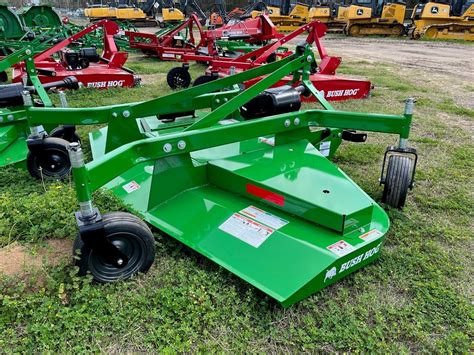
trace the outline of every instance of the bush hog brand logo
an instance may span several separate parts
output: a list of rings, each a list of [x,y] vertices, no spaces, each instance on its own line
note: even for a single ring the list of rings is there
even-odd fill
[[[379,252],[380,251],[381,243],[375,247],[362,254],[361,254],[354,258],[342,264],[340,269],[338,272],[336,267],[332,267],[331,269],[327,270],[325,277],[324,282],[331,279],[339,273],[346,271],[350,269],[361,262],[373,256]]]
[[[327,279],[332,279],[335,275],[336,277],[337,271],[336,267],[332,267],[334,268],[329,269],[326,273],[324,281],[325,283]]]
[[[119,87],[123,87],[125,80],[114,80],[112,81],[107,81],[93,82],[89,82],[87,85],[87,87],[92,88],[102,88]]]
[[[336,97],[350,97],[358,95],[359,89],[347,89],[345,90],[340,90],[326,91],[328,92],[321,91],[325,98]]]

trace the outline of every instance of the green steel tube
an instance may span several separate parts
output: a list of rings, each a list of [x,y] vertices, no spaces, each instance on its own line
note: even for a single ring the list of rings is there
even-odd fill
[[[124,145],[87,164],[89,182],[91,191],[98,189],[117,176],[136,164],[151,160],[155,160],[163,157],[186,153],[230,143],[250,139],[258,136],[298,131],[307,126],[327,127],[399,134],[403,133],[404,127],[408,124],[406,116],[400,115],[387,115],[318,110],[308,110],[306,111],[294,112],[260,119],[242,122],[231,125],[215,126],[169,134],[137,141]],[[299,138],[295,136],[295,140]]]

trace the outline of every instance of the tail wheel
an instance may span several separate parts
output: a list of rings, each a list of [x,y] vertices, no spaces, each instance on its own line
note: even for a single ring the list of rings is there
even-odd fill
[[[148,271],[153,263],[156,249],[153,234],[147,225],[140,219],[132,214],[121,212],[113,212],[102,216],[104,225],[105,238],[118,249],[127,257],[128,261],[120,266],[110,263],[104,252],[85,244],[82,240],[80,236],[76,237],[73,248],[74,255],[77,255],[76,264],[79,268],[79,275],[84,275],[90,272],[95,281],[104,283],[127,279],[138,273],[144,273]]]
[[[359,25],[351,25],[347,30],[347,34],[350,36],[357,36],[359,35],[361,30],[361,26]]]
[[[173,89],[188,88],[191,82],[191,77],[187,69],[186,69],[182,67],[175,67],[170,70],[167,75],[167,82],[170,88]]]
[[[401,155],[391,155],[388,160],[387,171],[384,184],[384,189],[382,199],[382,201],[388,205],[397,208],[402,208],[405,204],[408,191],[412,183],[413,161],[411,158]]]
[[[81,140],[78,134],[74,130],[70,130],[63,126],[59,126],[55,128],[49,133],[49,137],[61,138],[61,139],[65,140],[70,143],[76,142],[81,144]]]
[[[52,137],[45,138],[41,147],[36,150],[29,152],[27,156],[27,168],[32,177],[39,179],[46,178],[62,180],[68,177],[71,170],[71,165],[67,148],[69,143],[64,139]]]
[[[218,77],[213,75],[203,75],[199,77],[194,81],[193,86],[196,86],[210,82],[215,80],[219,78]]]

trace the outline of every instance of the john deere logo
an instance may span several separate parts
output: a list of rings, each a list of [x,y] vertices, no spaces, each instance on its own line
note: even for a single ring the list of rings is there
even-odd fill
[[[431,9],[431,13],[434,14],[438,14],[439,10],[440,9],[436,6],[433,6]]]
[[[359,16],[363,15],[364,10],[362,9],[358,9],[357,12],[358,17]]]

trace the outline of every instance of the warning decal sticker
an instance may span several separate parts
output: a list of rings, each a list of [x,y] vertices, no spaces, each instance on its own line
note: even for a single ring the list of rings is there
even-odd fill
[[[137,182],[133,181],[130,182],[122,186],[123,189],[128,193],[130,193],[134,191],[139,189],[140,187],[140,186]]]
[[[271,146],[275,146],[275,138],[273,137],[268,138],[264,137],[258,137],[258,142],[262,143],[262,142]]]
[[[350,253],[356,249],[351,245],[342,240],[338,242],[327,247],[327,249],[334,253],[335,254],[340,257],[344,256]]]
[[[236,123],[240,122],[239,121],[235,119],[225,119],[218,122],[221,125],[228,125]]]
[[[243,214],[276,230],[277,230],[289,223],[289,222],[279,217],[269,213],[254,206],[250,206],[240,211]]]
[[[235,213],[223,223],[219,227],[219,229],[229,234],[254,247],[257,248],[275,231],[271,228],[245,217],[238,213]]]
[[[365,240],[363,241],[369,242],[374,240],[378,238],[383,235],[383,233],[376,229],[374,229],[360,236],[359,237],[359,238]]]
[[[322,155],[326,157],[329,156],[330,152],[331,141],[325,141],[320,143],[320,147],[319,150]]]

